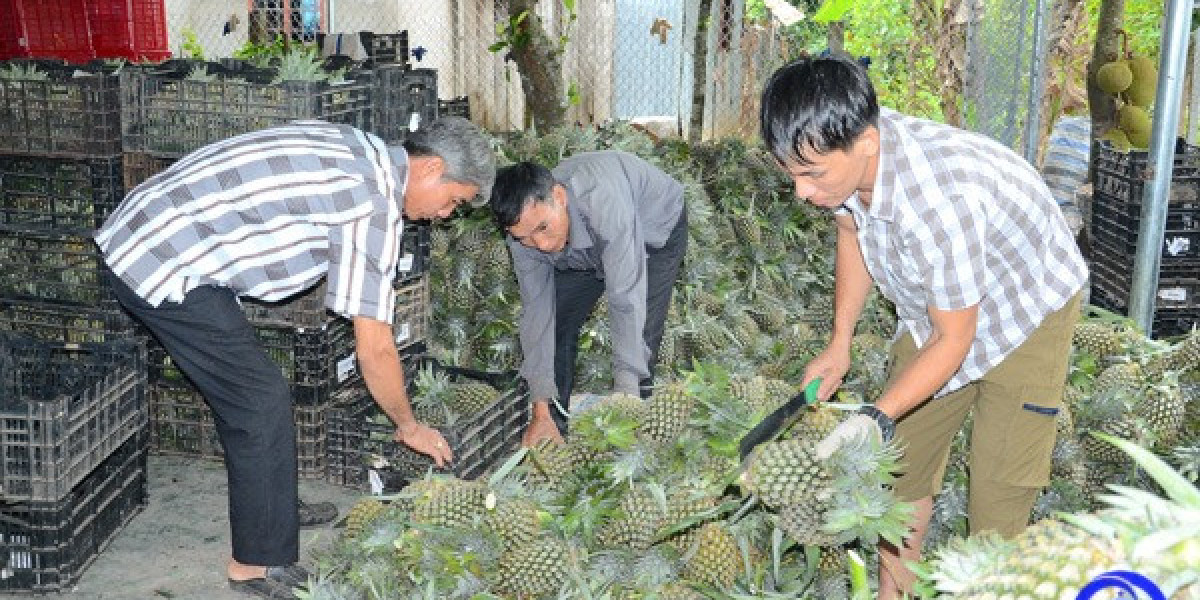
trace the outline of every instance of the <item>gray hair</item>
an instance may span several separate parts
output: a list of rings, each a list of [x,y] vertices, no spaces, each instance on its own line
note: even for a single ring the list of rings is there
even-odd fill
[[[410,156],[438,156],[445,162],[445,178],[458,183],[479,186],[479,194],[470,202],[473,207],[483,206],[489,198],[495,178],[495,155],[489,138],[479,127],[462,117],[447,116],[440,118],[409,134],[403,145]]]

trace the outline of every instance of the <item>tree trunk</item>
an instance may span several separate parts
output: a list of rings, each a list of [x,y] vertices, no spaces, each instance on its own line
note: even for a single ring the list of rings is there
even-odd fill
[[[697,25],[693,47],[693,100],[689,117],[688,138],[691,143],[699,143],[703,137],[703,125],[704,109],[706,97],[705,92],[707,85],[707,62],[708,34],[712,11],[712,0],[700,0],[697,16]]]
[[[528,114],[532,117],[534,127],[539,131],[546,131],[564,124],[566,116],[565,95],[562,79],[562,58],[556,41],[548,36],[541,19],[535,11],[536,0],[509,0],[509,15],[513,23],[522,12],[527,12],[527,16],[512,34],[517,37],[524,37],[526,42],[513,45],[510,49],[511,57],[517,65],[520,76]]]
[[[1094,45],[1088,70],[1088,101],[1091,114],[1093,139],[1100,137],[1116,125],[1116,103],[1114,97],[1098,88],[1095,81],[1096,73],[1102,65],[1118,57],[1120,40],[1116,30],[1122,27],[1126,0],[1102,0],[1100,8]]]
[[[843,57],[847,56],[844,49],[845,33],[845,21],[831,21],[827,33],[827,45],[830,51],[831,56]]]

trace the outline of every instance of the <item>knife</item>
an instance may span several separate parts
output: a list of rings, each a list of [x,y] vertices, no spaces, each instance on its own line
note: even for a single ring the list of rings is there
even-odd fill
[[[756,447],[765,442],[773,440],[790,420],[793,415],[802,408],[817,401],[817,395],[821,382],[821,378],[814,378],[806,387],[803,392],[793,397],[785,404],[775,410],[749,431],[741,440],[739,446],[740,458],[744,461],[748,454]]]

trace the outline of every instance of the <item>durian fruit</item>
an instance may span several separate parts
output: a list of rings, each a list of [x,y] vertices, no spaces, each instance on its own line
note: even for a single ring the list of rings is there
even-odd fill
[[[642,436],[656,443],[670,443],[680,436],[687,427],[693,411],[695,400],[688,392],[686,384],[680,381],[671,381],[658,386],[646,404],[639,431]]]
[[[1096,74],[1096,82],[1098,87],[1105,92],[1114,95],[1125,91],[1133,81],[1133,74],[1127,60],[1119,59],[1100,66]]]
[[[685,562],[681,574],[685,579],[722,589],[729,589],[742,571],[743,560],[736,540],[726,525],[720,522],[710,522],[701,526],[698,532],[698,538],[694,552]]]
[[[552,536],[546,536],[504,552],[497,562],[493,585],[497,591],[510,597],[521,598],[538,598],[558,592],[569,577],[571,549],[565,541]]]
[[[428,485],[409,485],[416,488],[412,517],[413,523],[426,524],[444,527],[468,527],[484,515],[487,493],[487,487],[480,482],[459,480],[452,478],[435,478],[424,482]]]
[[[1125,91],[1126,98],[1132,104],[1148,110],[1155,99],[1158,75],[1157,66],[1153,60],[1145,56],[1130,57],[1127,62],[1132,76],[1131,83]]]
[[[1145,148],[1149,146],[1152,122],[1149,112],[1144,108],[1131,104],[1126,104],[1119,109],[1117,116],[1120,127],[1126,134],[1132,147],[1139,148]]]
[[[347,539],[356,539],[362,535],[370,525],[376,519],[387,511],[386,505],[378,499],[372,498],[362,498],[347,512],[343,534]]]
[[[782,507],[796,505],[813,499],[828,500],[832,494],[831,475],[816,455],[815,442],[807,439],[790,439],[773,442],[769,442],[759,445],[748,458],[748,464],[740,479],[741,484],[746,490],[759,496],[764,503],[772,507]]]

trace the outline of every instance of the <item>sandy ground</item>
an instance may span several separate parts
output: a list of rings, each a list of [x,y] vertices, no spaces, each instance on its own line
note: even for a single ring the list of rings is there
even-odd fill
[[[74,600],[148,599],[243,600],[254,597],[229,590],[223,569],[229,554],[229,533],[226,509],[226,485],[223,465],[218,461],[183,457],[150,455],[148,471],[149,502],[143,511],[131,520],[83,574],[73,591],[59,595]],[[341,516],[361,496],[360,492],[320,481],[300,480],[300,496],[306,501],[331,501],[338,505]],[[312,549],[328,542],[337,530],[327,527],[301,530],[301,562],[305,561]]]

